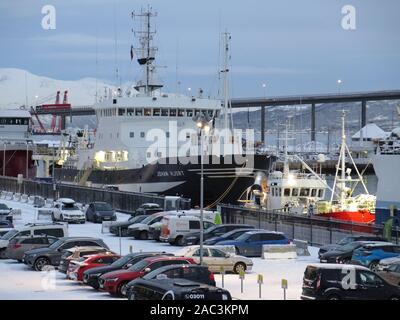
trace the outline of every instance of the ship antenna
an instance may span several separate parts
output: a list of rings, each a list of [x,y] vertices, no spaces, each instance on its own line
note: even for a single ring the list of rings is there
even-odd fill
[[[155,60],[155,55],[158,50],[158,47],[153,46],[152,42],[157,31],[151,27],[151,18],[156,17],[157,13],[152,11],[152,9],[149,5],[146,11],[143,10],[139,13],[132,12],[132,19],[137,17],[141,19],[141,24],[140,31],[135,31],[134,34],[139,39],[140,48],[136,48],[135,51],[139,53],[139,56],[137,60],[139,64],[144,70],[144,79],[138,81],[135,87],[135,89],[146,94],[150,96],[154,90],[159,89],[163,87],[163,85],[155,81],[155,74],[156,68],[153,64]]]
[[[225,30],[224,37],[224,68],[221,72],[224,76],[224,82],[223,80],[224,86],[224,128],[227,129],[230,127],[229,124],[229,114],[230,116],[229,107],[230,106],[229,99],[229,90],[228,75],[230,70],[229,69],[229,63],[230,57],[229,53],[230,49],[230,45],[231,35],[226,31]]]

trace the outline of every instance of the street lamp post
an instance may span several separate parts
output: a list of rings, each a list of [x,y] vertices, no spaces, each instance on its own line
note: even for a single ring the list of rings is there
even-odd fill
[[[204,232],[204,228],[203,224],[204,218],[204,169],[203,154],[204,150],[203,143],[203,131],[207,133],[210,129],[210,123],[211,119],[206,115],[200,113],[192,118],[196,123],[197,127],[199,128],[200,146],[200,163],[201,167],[200,190],[200,265],[204,264],[203,263],[203,254]]]

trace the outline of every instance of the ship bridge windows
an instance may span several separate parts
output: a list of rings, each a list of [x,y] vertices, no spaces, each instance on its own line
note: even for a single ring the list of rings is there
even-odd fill
[[[300,191],[300,197],[309,197],[310,195],[310,189],[308,188],[301,188]]]
[[[169,116],[169,109],[165,108],[161,109],[161,116]]]
[[[118,111],[118,115],[121,116],[125,116],[126,114],[126,109],[124,108],[119,108]]]
[[[317,189],[311,189],[311,197],[316,197],[317,193]]]
[[[178,117],[182,117],[185,116],[185,110],[183,109],[178,109]]]
[[[153,116],[160,116],[160,109],[159,108],[155,108],[154,110],[153,108]]]
[[[170,116],[172,117],[176,117],[177,113],[177,110],[175,109],[170,109]]]
[[[145,108],[144,111],[144,116],[151,116],[152,114],[152,109],[150,108]]]
[[[136,108],[135,111],[135,115],[138,116],[142,116],[143,114],[143,109],[141,108]]]
[[[187,109],[186,111],[187,117],[193,117],[193,113],[194,115],[193,109]]]
[[[134,132],[130,132],[129,136],[130,134],[130,138],[134,138]]]
[[[320,198],[324,198],[324,189],[319,189],[318,192],[318,197]]]
[[[133,108],[128,108],[127,111],[127,115],[130,116],[134,116],[135,114],[135,109]]]
[[[299,189],[298,188],[294,188],[292,191],[292,196],[294,197],[298,197],[299,193]]]
[[[285,188],[284,191],[284,196],[286,197],[290,197],[291,195],[291,189],[289,188]]]

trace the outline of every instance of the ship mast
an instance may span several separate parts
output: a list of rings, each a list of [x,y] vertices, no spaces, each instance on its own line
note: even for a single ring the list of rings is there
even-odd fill
[[[224,76],[223,84],[224,100],[224,129],[228,129],[230,128],[229,121],[230,112],[229,111],[229,78],[228,78],[230,70],[229,67],[230,54],[229,53],[230,49],[230,45],[231,35],[227,31],[223,34],[224,38],[224,68],[221,72]]]
[[[157,32],[151,26],[151,19],[157,16],[157,13],[152,11],[152,7],[148,7],[147,11],[142,9],[139,13],[132,12],[132,19],[139,18],[140,22],[140,27],[139,31],[134,31],[134,34],[138,39],[140,46],[139,48],[135,48],[135,52],[138,54],[137,61],[143,70],[143,78],[136,83],[135,89],[148,96],[151,96],[154,91],[163,87],[163,85],[156,80],[156,70],[157,66],[154,65],[156,52],[159,51],[157,47],[153,45],[154,36]]]

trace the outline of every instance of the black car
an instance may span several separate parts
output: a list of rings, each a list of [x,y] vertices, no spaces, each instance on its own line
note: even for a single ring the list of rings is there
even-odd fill
[[[236,229],[249,228],[253,228],[254,229],[251,225],[239,224],[219,224],[221,225],[216,225],[212,227],[211,227],[204,231],[203,239],[206,240],[211,238],[220,236],[228,232]],[[200,232],[192,232],[187,234],[186,234],[183,239],[183,244],[186,245],[195,245],[199,244],[200,240]]]
[[[355,250],[369,244],[377,243],[376,242],[366,241],[355,241],[339,247],[336,249],[331,250],[324,253],[320,256],[320,262],[323,263],[341,263],[345,264],[350,263],[354,250]]]
[[[326,252],[331,250],[335,250],[339,248],[352,242],[359,241],[383,242],[387,242],[389,241],[379,236],[367,235],[350,235],[352,236],[347,236],[335,244],[325,245],[320,248],[318,253],[318,257],[321,258],[322,254],[326,253]]]
[[[99,289],[99,284],[98,280],[103,274],[114,271],[123,269],[127,269],[138,262],[144,259],[149,257],[161,255],[166,256],[173,256],[173,254],[168,254],[164,252],[141,252],[129,254],[119,259],[110,265],[97,267],[90,269],[85,271],[83,277],[83,282],[97,290]]]
[[[173,279],[177,278],[189,280],[213,286],[217,285],[216,284],[213,273],[209,270],[207,266],[197,265],[189,265],[171,265],[158,268],[152,271],[141,278],[146,280],[157,279]],[[127,289],[127,296],[129,300],[134,300],[130,298],[131,289],[134,285],[139,279],[135,279],[127,284],[126,291]]]
[[[324,264],[318,265],[308,265],[304,274],[301,299],[304,300],[400,300],[400,287],[391,285],[381,277],[375,273],[364,267],[360,266]]]
[[[113,207],[109,204],[105,202],[92,202],[94,203],[90,203],[86,211],[86,217],[87,221],[91,221],[95,223],[98,223],[104,221],[115,221],[117,218],[116,213]]]
[[[13,222],[12,209],[13,208],[9,208],[6,204],[2,203],[0,203],[0,220],[3,220],[8,221],[12,223]]]
[[[28,251],[24,254],[23,259],[24,263],[31,267],[37,271],[42,271],[44,267],[49,266],[57,267],[60,263],[63,250],[68,249],[75,247],[90,246],[98,246],[103,247],[109,249],[109,247],[104,243],[102,239],[98,238],[82,237],[63,237],[49,246],[50,247],[36,249]]]
[[[232,300],[230,293],[227,290],[204,284],[201,283],[179,278],[175,279],[154,279],[148,280],[140,278],[131,286],[129,298],[132,300]]]
[[[144,204],[143,204],[137,209],[135,211],[132,215],[134,216],[145,215],[151,215],[158,212],[162,212],[163,210],[164,209],[157,204],[153,203],[146,203]]]
[[[112,234],[119,236],[126,237],[129,235],[128,232],[128,227],[133,224],[138,223],[139,223],[147,217],[146,215],[142,215],[138,216],[131,216],[128,220],[120,222],[113,223],[110,227],[109,229]]]

